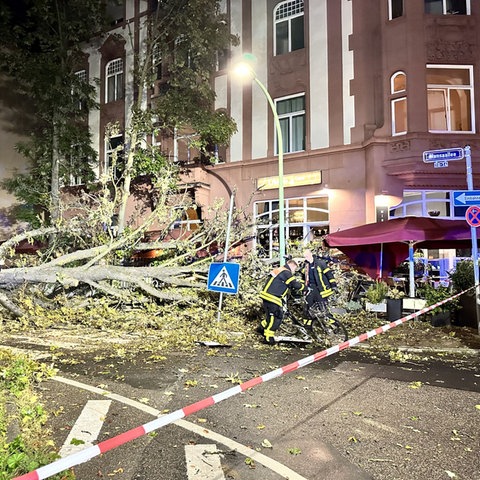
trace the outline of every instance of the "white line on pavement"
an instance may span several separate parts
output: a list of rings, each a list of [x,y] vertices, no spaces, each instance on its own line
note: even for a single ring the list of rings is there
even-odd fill
[[[307,480],[306,478],[277,461],[249,447],[239,443],[232,439],[224,436],[209,429],[202,425],[197,425],[182,419],[174,422],[175,425],[195,433],[203,437],[217,442],[247,457],[251,458],[256,462],[268,468],[285,479],[294,480]],[[110,392],[75,380],[59,376],[56,376],[51,379],[53,380],[79,388],[128,405],[137,409],[155,416],[161,416],[161,411],[137,401]]]
[[[97,439],[111,404],[111,400],[89,400],[82,411],[59,452],[60,457],[63,458],[93,445],[93,442]]]
[[[221,454],[219,453],[215,444],[201,444],[199,445],[185,445],[185,451],[188,480],[225,480],[220,461]]]

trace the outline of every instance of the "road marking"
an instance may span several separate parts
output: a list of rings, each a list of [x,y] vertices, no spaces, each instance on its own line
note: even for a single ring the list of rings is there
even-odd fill
[[[63,458],[73,453],[80,451],[93,445],[93,442],[97,439],[111,404],[111,400],[89,400],[82,411],[59,452],[60,457]]]
[[[231,450],[235,450],[240,454],[251,459],[278,474],[284,479],[295,480],[307,480],[306,478],[279,462],[251,448],[213,431],[208,429],[203,425],[194,424],[182,419],[174,422],[173,424],[192,432],[211,441],[215,441],[225,446]],[[117,394],[71,379],[59,376],[54,376],[52,380],[95,393],[127,405],[157,417],[161,416],[161,412],[153,407]]]
[[[225,478],[221,465],[220,459],[221,455],[218,451],[216,444],[203,444],[201,445],[185,445],[185,451],[188,480],[224,480]]]

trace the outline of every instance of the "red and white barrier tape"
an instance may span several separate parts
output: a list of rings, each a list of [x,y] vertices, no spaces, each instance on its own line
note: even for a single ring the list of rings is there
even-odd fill
[[[468,290],[465,291],[390,323],[382,326],[324,350],[258,377],[249,380],[241,384],[163,416],[143,425],[101,442],[95,445],[39,468],[31,472],[15,478],[12,480],[36,480],[45,479],[79,464],[86,462],[95,457],[126,443],[206,408],[263,383],[291,372],[355,345],[367,339],[382,333],[432,310],[460,296]]]

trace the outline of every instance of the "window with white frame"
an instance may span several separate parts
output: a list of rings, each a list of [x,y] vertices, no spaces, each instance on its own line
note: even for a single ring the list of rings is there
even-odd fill
[[[107,63],[106,68],[106,103],[115,101],[123,98],[123,61],[120,57]]]
[[[274,10],[274,27],[275,31],[274,38],[274,47],[275,55],[279,55],[304,48],[304,0],[289,0],[278,4]]]
[[[303,245],[328,233],[329,217],[328,195],[323,196],[292,198],[285,200],[285,216],[286,220],[285,227],[285,237],[287,241],[296,241]],[[278,256],[279,241],[278,237],[279,203],[278,199],[256,202],[254,208],[256,243],[259,255],[270,258]]]
[[[448,218],[456,216],[455,215],[451,205],[451,196],[449,191],[439,190],[405,190],[402,202],[398,205],[390,209],[390,218],[411,216]]]
[[[403,16],[404,2],[404,0],[388,0],[388,6],[389,20],[393,20],[394,19]]]
[[[455,133],[459,132],[474,133],[473,80],[473,66],[447,65],[427,65],[427,90],[428,112],[428,127],[430,132],[441,133]]]
[[[306,117],[305,106],[305,95],[294,96],[275,100],[275,104],[280,123],[283,139],[283,153],[291,153],[305,150],[306,138],[305,115]],[[276,153],[278,154],[278,145],[275,144]]]
[[[124,166],[124,138],[123,134],[119,134],[113,136],[106,140],[105,145],[105,151],[104,172],[116,181],[120,180],[123,174]]]
[[[70,186],[81,185],[85,182],[81,174],[82,167],[83,164],[88,165],[88,159],[84,154],[79,144],[75,144],[71,146],[70,153],[66,156],[68,163],[67,170],[68,168],[68,182]]]
[[[471,15],[471,0],[425,0],[425,13],[430,14],[437,14],[444,15],[448,14],[467,15]]]
[[[392,136],[404,134],[407,132],[407,107],[406,84],[406,74],[403,72],[396,72],[391,78],[390,86],[391,94]]]
[[[86,110],[86,104],[85,99],[82,98],[83,95],[78,87],[83,83],[87,83],[88,79],[87,78],[87,74],[86,70],[80,70],[76,72],[75,73],[77,83],[72,89],[72,95],[77,98],[79,98],[78,103],[78,110]]]
[[[182,64],[187,67],[191,69],[195,69],[195,66],[192,55],[190,41],[188,37],[184,34],[180,34],[175,40],[175,45],[174,49],[175,61],[178,64]]]
[[[159,80],[162,79],[163,75],[162,53],[161,50],[160,46],[158,43],[153,46],[152,59],[152,72],[155,80]]]
[[[87,82],[87,73],[85,69],[81,70],[80,70],[76,72],[75,73],[75,74],[77,78],[80,82]]]

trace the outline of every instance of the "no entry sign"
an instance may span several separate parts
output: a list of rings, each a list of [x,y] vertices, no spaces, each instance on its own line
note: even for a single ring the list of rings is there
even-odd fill
[[[480,207],[478,206],[470,206],[466,211],[465,217],[468,224],[472,227],[479,227],[480,225]]]

